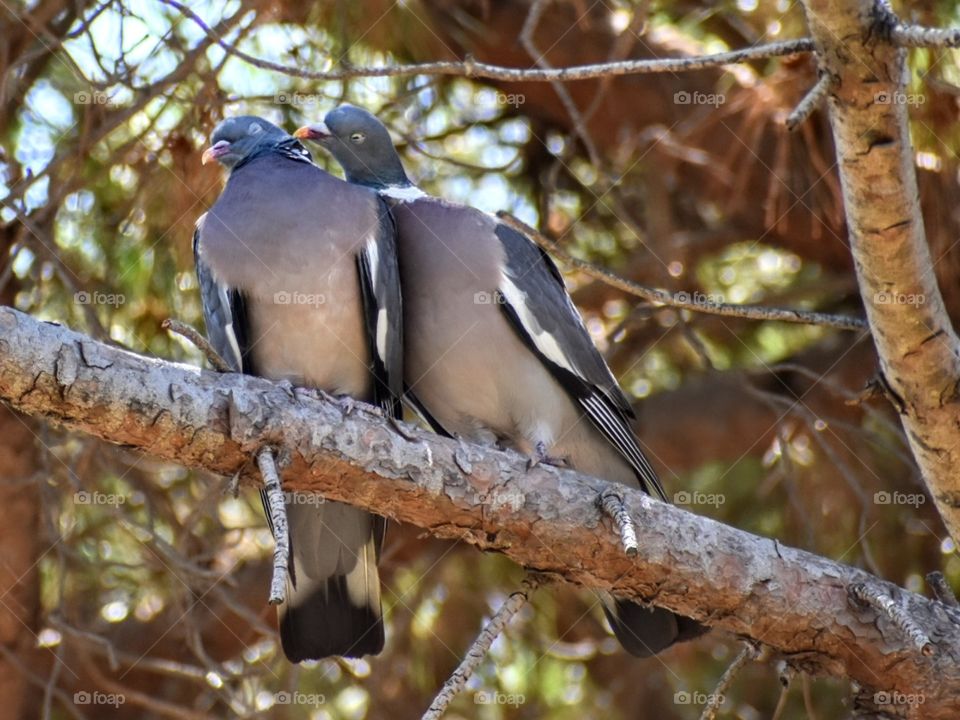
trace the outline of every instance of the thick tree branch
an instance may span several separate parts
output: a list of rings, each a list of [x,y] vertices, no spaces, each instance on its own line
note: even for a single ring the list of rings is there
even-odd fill
[[[938,288],[921,214],[908,125],[905,52],[882,41],[893,19],[882,3],[865,0],[806,0],[805,5],[809,27],[817,45],[819,68],[834,79],[830,95],[830,120],[836,144],[850,243],[862,297],[884,376],[893,394],[902,401],[901,418],[914,455],[946,526],[955,541],[960,541],[960,477],[955,470],[960,464],[960,342],[953,329]]]
[[[960,610],[923,598],[863,572],[691,514],[627,488],[618,488],[635,523],[640,554],[630,559],[596,503],[609,484],[571,471],[541,466],[528,470],[526,457],[463,444],[414,429],[398,435],[377,410],[360,404],[351,412],[325,401],[316,393],[237,374],[219,374],[133,354],[7,308],[0,308],[0,398],[18,410],[191,467],[228,475],[250,467],[249,458],[266,445],[281,448],[289,458],[283,479],[288,490],[310,490],[425,528],[438,537],[461,539],[484,549],[502,552],[526,567],[546,575],[648,601],[776,648],[793,667],[809,672],[849,677],[866,687],[910,697],[924,696],[924,718],[948,718],[960,689]],[[882,612],[850,601],[850,587],[859,584],[886,598],[932,641],[932,654],[924,655]]]

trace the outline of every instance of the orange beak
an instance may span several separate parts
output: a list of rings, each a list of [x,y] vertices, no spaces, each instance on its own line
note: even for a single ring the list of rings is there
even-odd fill
[[[323,122],[313,124],[304,126],[297,129],[294,134],[294,137],[307,140],[322,141],[332,136],[329,129]]]

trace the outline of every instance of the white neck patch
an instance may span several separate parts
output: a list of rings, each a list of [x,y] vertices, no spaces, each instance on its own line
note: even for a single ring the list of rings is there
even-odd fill
[[[379,190],[379,194],[386,197],[404,202],[408,202],[422,198],[428,194],[413,184],[404,186],[393,185],[384,187]]]

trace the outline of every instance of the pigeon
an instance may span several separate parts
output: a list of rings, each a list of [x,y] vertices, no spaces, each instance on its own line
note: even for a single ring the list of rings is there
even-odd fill
[[[329,112],[322,122],[301,127],[294,136],[319,142],[343,168],[347,182],[377,191],[387,201],[395,218],[404,308],[404,370],[407,395],[437,431],[482,444],[511,448],[526,454],[532,461],[569,466],[587,474],[640,489],[666,501],[661,481],[642,451],[630,424],[635,412],[591,338],[555,264],[539,246],[493,216],[471,207],[432,197],[413,184],[405,172],[387,129],[373,113],[345,104]],[[613,631],[627,652],[640,657],[652,656],[675,643],[706,632],[701,624],[666,610],[618,599],[604,593],[600,596]]]
[[[316,389],[338,398],[376,403],[387,416],[400,417],[402,388],[402,312],[393,218],[376,192],[341,181],[318,167],[301,143],[280,128],[257,116],[235,116],[220,122],[201,160],[219,162],[230,174],[216,203],[197,221],[194,237],[194,252],[208,339],[233,370]],[[357,657],[382,651],[384,634],[377,563],[386,529],[383,517],[308,493],[288,493],[286,501],[290,533],[290,563],[286,603],[279,607],[280,642],[291,663],[334,656]]]

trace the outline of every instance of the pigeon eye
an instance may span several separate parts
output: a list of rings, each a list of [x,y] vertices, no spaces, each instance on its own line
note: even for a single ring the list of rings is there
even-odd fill
[[[355,133],[351,134],[350,138],[352,142],[357,143],[357,144],[362,143],[365,139],[365,135],[359,131]]]

